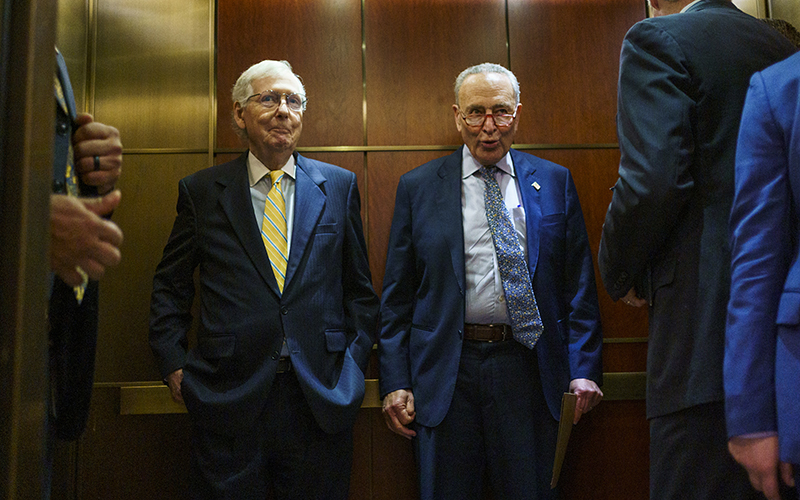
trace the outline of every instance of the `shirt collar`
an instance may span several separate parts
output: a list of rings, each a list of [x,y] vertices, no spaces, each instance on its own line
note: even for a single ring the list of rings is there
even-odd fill
[[[701,1],[702,0],[694,0],[683,8],[684,9],[681,9],[680,13],[684,13],[685,12],[690,8]]]
[[[465,179],[474,174],[483,166],[473,157],[468,147],[465,144],[462,149],[462,178]],[[498,169],[515,178],[515,173],[510,151],[496,164]]]
[[[269,169],[250,151],[248,153],[247,164],[250,187],[254,186],[263,178],[269,175]],[[295,179],[296,169],[296,164],[294,155],[291,155],[285,165],[281,168],[290,178]]]

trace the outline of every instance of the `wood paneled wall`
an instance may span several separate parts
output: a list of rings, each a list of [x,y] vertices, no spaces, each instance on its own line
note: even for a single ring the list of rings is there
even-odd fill
[[[89,429],[77,448],[61,449],[62,460],[77,471],[61,498],[176,498],[186,489],[188,458],[188,421],[185,415],[119,416],[118,386],[134,382],[159,380],[146,340],[151,279],[173,221],[178,179],[208,165],[229,160],[244,149],[232,131],[230,90],[241,71],[263,59],[287,59],[304,81],[309,99],[300,146],[301,154],[342,166],[356,173],[362,197],[362,211],[375,287],[380,291],[396,186],[400,176],[418,165],[451,152],[460,145],[451,109],[455,76],[467,66],[489,61],[509,67],[520,80],[522,105],[516,147],[568,167],[573,174],[583,207],[593,253],[597,252],[601,228],[619,162],[615,128],[616,83],[620,45],[626,30],[645,15],[645,0],[229,0],[217,2],[216,11],[204,7],[205,0],[178,3],[132,0],[91,0],[97,7],[96,45],[90,56],[88,105],[98,119],[119,127],[126,150],[122,205],[114,216],[125,232],[122,265],[109,273],[102,286],[100,346],[96,387]],[[643,401],[606,401],[575,426],[562,479],[562,499],[647,499],[648,433]],[[388,432],[378,409],[365,409],[359,414],[351,495],[353,499],[408,499],[416,497],[416,477],[409,442]],[[600,289],[605,372],[641,372],[646,368],[646,313],[612,303]],[[373,363],[369,377],[378,377]]]

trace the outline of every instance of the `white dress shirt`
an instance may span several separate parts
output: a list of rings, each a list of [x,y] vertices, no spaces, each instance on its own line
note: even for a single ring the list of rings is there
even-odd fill
[[[466,323],[489,324],[510,324],[492,236],[487,219],[484,198],[485,182],[479,172],[481,166],[473,157],[468,148],[464,146],[462,157],[462,222],[463,226],[466,286]],[[512,219],[520,245],[527,259],[526,218],[510,152],[497,165],[496,177],[506,206]]]

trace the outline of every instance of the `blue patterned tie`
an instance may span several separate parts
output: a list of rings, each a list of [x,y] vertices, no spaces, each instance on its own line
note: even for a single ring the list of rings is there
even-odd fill
[[[494,243],[509,316],[511,320],[512,331],[514,339],[530,349],[534,347],[543,331],[543,327],[533,290],[525,258],[495,176],[496,166],[481,166],[480,173],[486,184],[484,196],[487,217]]]

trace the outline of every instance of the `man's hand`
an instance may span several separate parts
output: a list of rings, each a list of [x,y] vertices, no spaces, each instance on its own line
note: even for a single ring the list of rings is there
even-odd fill
[[[570,392],[576,394],[577,400],[575,415],[573,424],[577,424],[582,415],[594,408],[603,399],[603,393],[596,383],[588,379],[575,379],[570,382]]]
[[[398,434],[409,439],[416,436],[416,432],[406,427],[415,420],[414,397],[411,391],[401,389],[388,394],[383,401],[383,416],[389,429]]]
[[[172,399],[177,403],[184,403],[182,396],[181,389],[181,385],[183,378],[183,372],[181,368],[167,375],[166,380],[167,384],[170,390]]]
[[[122,232],[116,224],[100,217],[111,212],[119,204],[121,195],[119,191],[114,191],[101,198],[80,198],[57,194],[52,194],[50,200],[50,257],[51,269],[66,283],[71,286],[81,285],[83,278],[77,268],[81,269],[94,281],[102,277],[107,267],[117,265],[122,257],[119,248],[123,239]]]
[[[772,436],[761,438],[750,438],[738,436],[730,439],[728,445],[729,450],[734,459],[746,469],[751,483],[755,489],[762,492],[768,500],[781,500],[779,480],[779,473],[784,483],[789,486],[794,486],[793,472],[791,464],[779,462],[779,445],[777,436]]]
[[[103,195],[112,190],[121,173],[122,157],[122,147],[119,132],[116,128],[94,121],[91,115],[82,113],[77,115],[75,122],[76,128],[72,138],[76,173],[80,176],[82,182],[88,185],[97,187],[99,195]],[[95,164],[94,156],[98,157],[99,161]]]
[[[635,307],[641,307],[647,305],[647,300],[638,297],[635,289],[631,288],[628,292],[621,300],[626,304]]]

